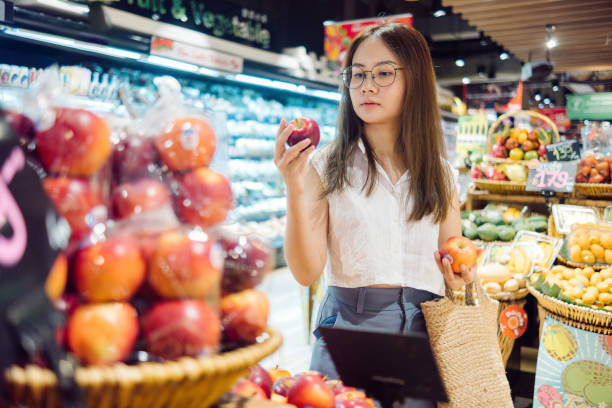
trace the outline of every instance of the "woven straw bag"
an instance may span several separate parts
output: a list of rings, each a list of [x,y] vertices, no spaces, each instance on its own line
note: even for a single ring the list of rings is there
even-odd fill
[[[455,303],[453,292],[447,288],[446,297],[423,303],[422,307],[432,348],[441,377],[449,398],[450,403],[438,403],[439,408],[506,408],[513,408],[509,385],[505,373],[497,337],[497,328],[498,302],[487,297],[479,281],[466,287],[465,296],[465,305]],[[475,285],[478,302],[474,302],[473,287]]]

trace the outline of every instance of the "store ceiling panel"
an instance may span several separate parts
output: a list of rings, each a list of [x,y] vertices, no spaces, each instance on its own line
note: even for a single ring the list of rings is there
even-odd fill
[[[458,13],[472,25],[508,50],[524,62],[546,61],[547,51],[556,72],[588,71],[608,70],[612,68],[612,0],[540,0],[536,2],[529,0],[443,0],[443,5],[452,7],[454,13]],[[554,35],[557,45],[550,50],[546,48],[547,36],[547,25],[554,25]]]

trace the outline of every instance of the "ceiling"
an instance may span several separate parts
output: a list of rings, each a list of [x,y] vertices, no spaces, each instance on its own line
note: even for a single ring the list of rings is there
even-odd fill
[[[554,36],[558,45],[550,50],[549,58],[556,72],[591,71],[612,70],[612,0],[540,0],[536,2],[528,0],[442,0],[443,6],[452,7],[453,11],[509,51],[516,57],[524,62],[547,61],[547,49],[545,44],[547,37],[546,25],[550,24],[555,26]]]

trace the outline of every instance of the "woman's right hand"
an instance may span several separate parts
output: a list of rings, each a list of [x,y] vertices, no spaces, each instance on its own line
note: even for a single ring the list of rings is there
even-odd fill
[[[304,189],[305,170],[308,157],[316,147],[311,145],[311,140],[307,138],[288,148],[286,147],[286,143],[294,128],[292,124],[289,124],[283,119],[280,124],[276,139],[276,144],[274,162],[280,173],[286,185],[288,193],[293,192],[301,193]]]

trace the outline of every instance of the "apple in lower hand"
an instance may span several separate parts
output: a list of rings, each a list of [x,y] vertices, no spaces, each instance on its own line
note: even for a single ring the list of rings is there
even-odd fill
[[[125,183],[116,187],[112,195],[112,201],[115,212],[119,218],[125,218],[135,214],[140,214],[150,210],[158,208],[170,203],[170,194],[166,187],[161,183],[153,179],[145,178],[132,183]]]
[[[44,167],[49,172],[74,176],[91,176],[101,168],[107,160],[111,152],[110,128],[102,118],[84,109],[58,108],[55,111],[55,120],[49,129],[35,133],[35,138],[38,155]]]
[[[224,221],[229,211],[233,205],[233,197],[229,181],[222,175],[210,169],[203,167],[178,177],[176,188],[177,193],[176,200],[177,213],[182,220],[187,223],[203,227],[207,227],[218,223]]]
[[[127,236],[119,236],[92,245],[79,250],[75,256],[73,267],[75,285],[79,294],[88,301],[95,302],[120,301],[129,300],[139,288],[145,279],[146,271],[146,264],[137,241]]]
[[[216,295],[219,290],[222,272],[223,256],[221,246],[214,240],[204,233],[197,236],[193,234],[189,235],[179,232],[172,231],[161,235],[157,240],[155,249],[149,261],[149,275],[148,279],[151,286],[160,296],[167,298],[179,298],[183,297],[204,298],[210,295]]]
[[[478,252],[476,247],[470,239],[460,236],[454,236],[447,240],[440,250],[440,254],[442,258],[447,257],[451,263],[451,267],[454,273],[461,273],[460,265],[465,265],[467,269],[472,268],[476,263],[478,256]]]
[[[196,117],[179,118],[166,126],[155,140],[155,145],[163,162],[167,165],[170,170],[175,171],[191,170],[196,168],[208,166],[212,159],[216,148],[216,139],[213,128],[204,120]]]
[[[295,382],[291,387],[288,394],[288,403],[296,406],[299,408],[307,407],[308,406],[314,408],[332,408],[335,402],[333,393],[328,389],[324,383],[318,376],[310,375],[302,375],[297,378]]]
[[[263,389],[252,381],[245,379],[240,379],[235,385],[229,393],[237,395],[247,398],[253,398],[257,399],[264,400],[268,399]]]
[[[320,139],[320,133],[318,125],[313,119],[309,118],[302,117],[293,120],[288,124],[293,125],[294,129],[286,142],[291,146],[292,146],[307,138],[311,139],[311,146],[318,146]]]
[[[103,205],[102,193],[96,185],[82,179],[65,177],[58,177],[56,178],[47,178],[42,181],[43,188],[53,203],[59,214],[63,216],[71,227],[72,235],[77,240],[82,238],[88,235],[96,221],[103,221],[106,215],[106,211]],[[96,216],[99,211],[101,216]]]
[[[270,398],[272,390],[273,382],[271,377],[269,373],[262,367],[258,364],[250,369],[248,379],[260,387],[265,393],[268,399]]]
[[[224,296],[221,300],[220,305],[223,326],[225,335],[230,341],[245,342],[254,342],[264,331],[266,327],[269,311],[269,304],[268,300],[264,294],[254,289],[248,289],[243,291]]]
[[[102,365],[111,364],[123,360],[129,355],[138,336],[138,319],[136,310],[128,303],[118,302],[115,303],[90,304],[79,306],[70,317],[67,329],[67,342],[70,350],[83,364]]]
[[[184,356],[195,356],[216,351],[219,344],[221,333],[220,323],[218,315],[209,305],[200,300],[186,299],[178,300],[163,301],[156,304],[142,317],[142,330],[148,351],[165,359],[174,359]]]
[[[223,270],[222,283],[222,289],[224,293],[233,293],[254,287],[262,281],[265,275],[272,267],[273,262],[271,249],[265,245],[262,241],[254,237],[240,236],[238,237],[222,237],[219,241],[224,250],[225,257]]]

